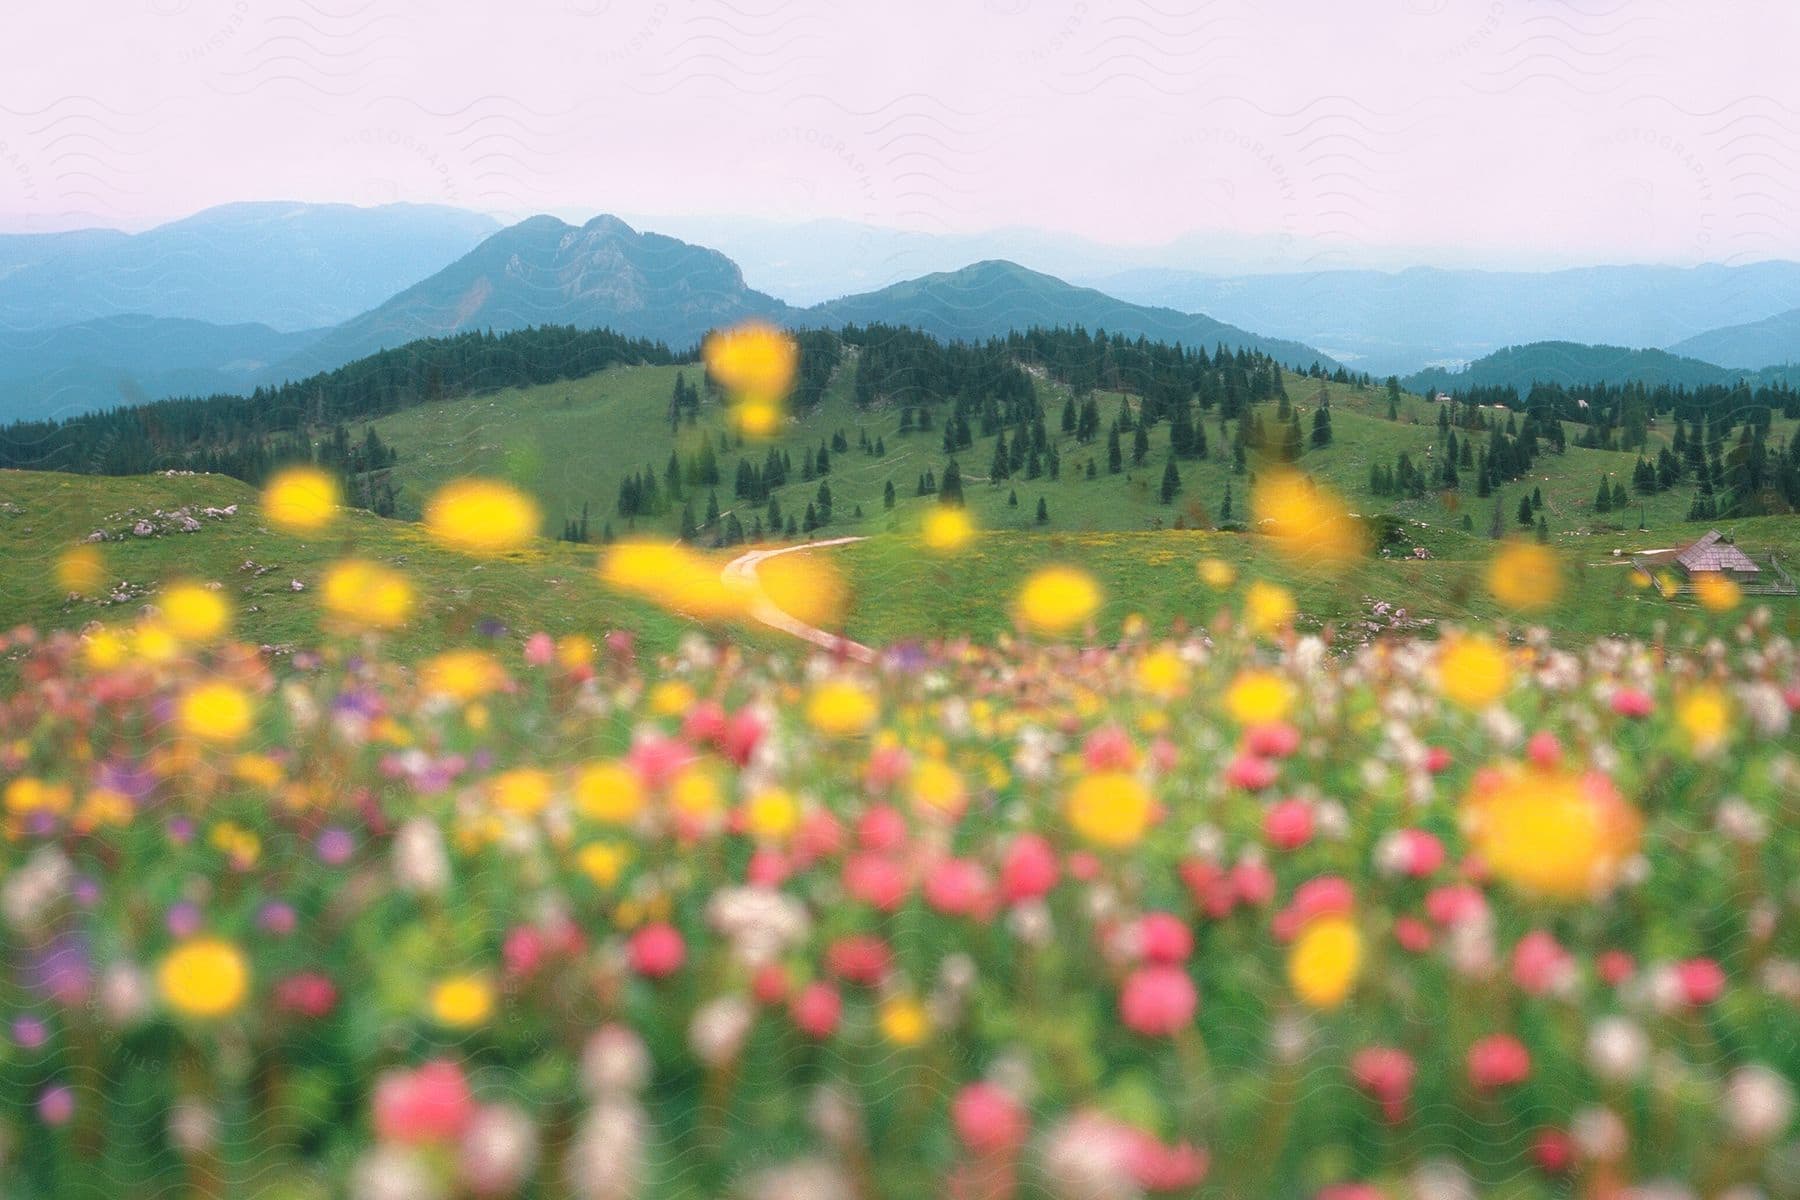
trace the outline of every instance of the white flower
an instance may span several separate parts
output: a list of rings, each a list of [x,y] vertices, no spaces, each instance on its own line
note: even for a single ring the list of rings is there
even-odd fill
[[[811,923],[804,905],[791,895],[763,887],[726,888],[716,893],[708,904],[707,913],[709,924],[731,942],[734,957],[746,967],[755,968],[775,961],[810,936]]]
[[[175,1103],[168,1115],[168,1135],[170,1143],[183,1154],[192,1155],[203,1153],[216,1144],[219,1126],[216,1112],[202,1100],[192,1097],[184,1097]]]
[[[1064,1119],[1047,1131],[1039,1147],[1039,1167],[1045,1183],[1057,1200],[1138,1200],[1143,1194],[1128,1170],[1132,1146],[1129,1132],[1107,1117],[1085,1111]]]
[[[480,1196],[506,1196],[516,1193],[536,1169],[539,1156],[538,1131],[530,1118],[518,1105],[499,1103],[481,1107],[463,1135],[460,1147],[459,1163],[465,1188]]]
[[[352,1170],[348,1192],[351,1200],[441,1200],[445,1195],[443,1186],[420,1154],[411,1148],[382,1143],[363,1155]]]
[[[748,1177],[740,1186],[737,1193],[745,1200],[854,1200],[857,1191],[838,1166],[821,1159],[804,1159],[795,1162],[761,1170]]]
[[[1577,1111],[1571,1121],[1571,1138],[1584,1157],[1601,1161],[1616,1161],[1625,1154],[1629,1145],[1629,1134],[1625,1124],[1618,1114],[1606,1107],[1590,1106]]]
[[[708,1066],[717,1067],[734,1060],[740,1052],[754,1022],[755,1014],[750,1004],[740,996],[721,996],[705,1002],[696,1011],[689,1027],[689,1045],[695,1056]]]
[[[1612,1083],[1624,1082],[1642,1075],[1650,1052],[1649,1038],[1638,1024],[1624,1017],[1608,1016],[1595,1022],[1587,1037],[1586,1050],[1590,1069],[1597,1078]]]
[[[615,1095],[635,1095],[647,1085],[652,1071],[652,1062],[648,1051],[638,1034],[626,1026],[614,1023],[605,1025],[590,1036],[583,1050],[581,1064],[581,1081],[590,1097],[597,1099]]]
[[[416,816],[407,820],[398,830],[393,844],[392,859],[396,886],[404,891],[422,895],[442,895],[448,888],[450,881],[450,863],[440,830],[434,822],[422,816]]]
[[[144,1018],[152,1008],[152,988],[146,975],[137,965],[126,962],[118,962],[109,966],[101,978],[99,989],[99,1005],[109,1021],[118,1026],[131,1025]]]
[[[570,1194],[580,1200],[633,1200],[640,1191],[645,1170],[646,1118],[636,1102],[629,1100],[604,1100],[591,1109],[569,1145],[565,1165],[566,1181]]]
[[[74,874],[70,861],[57,846],[45,845],[36,850],[23,866],[10,875],[0,887],[0,909],[10,927],[22,933],[35,933],[49,915],[49,910],[68,893]]]
[[[1764,1065],[1754,1064],[1735,1069],[1728,1078],[1723,1098],[1723,1109],[1726,1122],[1735,1137],[1744,1142],[1766,1142],[1783,1133],[1792,1120],[1795,1104],[1794,1087],[1782,1076]]]

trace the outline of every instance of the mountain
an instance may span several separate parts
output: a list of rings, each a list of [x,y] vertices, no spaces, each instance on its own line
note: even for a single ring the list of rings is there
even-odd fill
[[[783,321],[792,315],[787,305],[746,285],[736,264],[720,252],[656,234],[638,232],[617,217],[600,216],[577,228],[551,216],[538,216],[500,231],[455,262],[339,327],[286,367],[295,374],[326,368],[417,339],[480,329],[503,331],[547,324],[605,327],[626,335],[664,341],[674,347],[692,347],[708,329],[755,317]]]
[[[457,258],[500,227],[492,218],[454,208],[405,204],[361,208],[349,205],[260,202],[225,205],[134,235],[95,230],[0,237],[0,329],[34,329],[79,324],[99,318],[130,314],[191,319],[224,325],[253,322],[286,332],[330,326],[360,313]]]
[[[939,273],[817,305],[804,311],[804,324],[821,327],[876,323],[905,324],[942,339],[982,340],[1032,326],[1080,326],[1209,349],[1218,343],[1262,351],[1287,364],[1303,366],[1329,360],[1317,350],[1298,342],[1262,336],[1203,315],[1127,303],[1091,288],[1079,287],[1008,261],[988,260],[951,272]]]
[[[275,363],[293,356],[320,337],[323,331],[281,332],[260,324],[217,325],[202,321],[133,315],[107,318],[45,330],[0,331],[0,408],[9,418],[54,416],[145,401],[173,394],[205,394],[248,390],[262,381]]]
[[[1722,327],[1684,340],[1670,347],[1672,352],[1725,366],[1755,369],[1768,366],[1800,363],[1800,306],[1756,322]]]
[[[1435,391],[1448,392],[1475,387],[1514,387],[1523,395],[1534,382],[1571,385],[1601,382],[1619,384],[1635,382],[1687,387],[1730,384],[1746,377],[1759,382],[1756,373],[1728,370],[1717,365],[1655,349],[1638,349],[1567,342],[1542,342],[1506,348],[1483,357],[1454,372],[1438,368],[1416,373],[1403,381],[1408,389],[1428,395]],[[1771,381],[1777,373],[1763,373]]]
[[[1800,305],[1800,263],[1769,262],[1731,267],[1606,266],[1535,273],[1417,268],[1397,272],[1363,271],[1223,276],[1176,270],[1135,270],[1103,277],[1096,285],[1127,300],[1206,312],[1223,321],[1316,345],[1355,368],[1384,377],[1434,366],[1454,367],[1505,347],[1559,339],[1577,343],[1647,347],[1669,346],[1719,326],[1760,320]]]

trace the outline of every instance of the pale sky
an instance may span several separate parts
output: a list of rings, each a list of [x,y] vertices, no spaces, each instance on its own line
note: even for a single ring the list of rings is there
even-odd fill
[[[1403,247],[1501,263],[1800,259],[1800,7],[1781,0],[1185,0],[513,0],[501,4],[412,0],[9,0],[0,19],[0,231],[146,226],[225,201],[252,199],[443,202],[511,218],[540,211],[740,215],[798,221],[822,216],[941,233],[1024,226],[1143,246],[1194,234],[1273,238],[1296,247]]]

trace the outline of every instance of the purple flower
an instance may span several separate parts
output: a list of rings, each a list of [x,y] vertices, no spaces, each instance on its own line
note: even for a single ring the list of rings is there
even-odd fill
[[[200,930],[202,923],[202,915],[199,907],[191,902],[183,901],[174,905],[168,910],[165,920],[166,927],[171,934],[178,938],[191,937]]]
[[[259,927],[272,934],[284,936],[292,933],[297,925],[297,916],[292,905],[279,900],[266,902],[261,908],[258,915]]]
[[[170,840],[179,845],[185,845],[191,841],[195,834],[195,824],[190,818],[183,816],[170,817],[165,827]]]
[[[74,1116],[75,1104],[75,1095],[69,1087],[62,1085],[54,1085],[44,1090],[40,1095],[37,1102],[37,1108],[40,1119],[50,1126],[60,1126],[65,1124]]]
[[[49,1030],[44,1021],[32,1015],[21,1015],[12,1021],[11,1036],[15,1044],[24,1049],[31,1050],[41,1047],[49,1039]]]
[[[330,866],[340,866],[347,862],[355,852],[356,844],[353,835],[340,827],[329,827],[320,834],[316,842],[316,851],[321,861]]]

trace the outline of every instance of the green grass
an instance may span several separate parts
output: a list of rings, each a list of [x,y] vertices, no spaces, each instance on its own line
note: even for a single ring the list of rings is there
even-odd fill
[[[237,480],[211,475],[100,477],[0,470],[0,607],[7,625],[30,624],[42,629],[79,628],[90,622],[121,623],[132,620],[162,584],[181,577],[220,582],[234,600],[245,635],[270,646],[306,646],[319,641],[318,583],[326,564],[351,552],[404,569],[419,594],[416,619],[394,638],[400,651],[428,650],[469,639],[484,620],[498,620],[515,632],[584,633],[597,638],[614,628],[635,630],[648,651],[667,651],[689,626],[644,602],[610,593],[595,579],[593,550],[547,541],[498,559],[475,559],[438,547],[416,525],[350,510],[328,537],[305,539],[272,530],[259,517],[255,492]],[[123,531],[159,510],[238,505],[236,515],[217,519],[202,517],[200,531],[101,542],[110,589],[123,588],[128,598],[68,598],[55,583],[55,561],[94,530]]]

